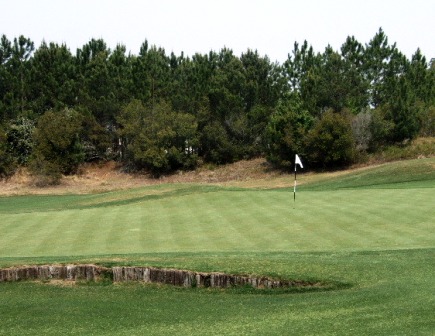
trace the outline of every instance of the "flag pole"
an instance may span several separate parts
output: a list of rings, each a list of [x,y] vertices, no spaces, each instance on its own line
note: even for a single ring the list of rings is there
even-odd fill
[[[299,156],[296,153],[295,157],[295,161],[294,168],[295,166],[294,177],[294,202],[295,204],[296,195],[297,177],[297,165],[299,165],[302,169],[303,167],[303,165],[301,160]]]
[[[295,162],[294,178],[294,202],[295,204],[296,193],[297,177],[297,166]]]

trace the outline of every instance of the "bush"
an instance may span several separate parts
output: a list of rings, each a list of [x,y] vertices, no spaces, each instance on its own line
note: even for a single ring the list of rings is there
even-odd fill
[[[332,110],[327,110],[322,116],[308,133],[306,143],[306,156],[308,157],[310,165],[317,167],[338,167],[351,164],[355,159],[355,144],[352,132],[350,116],[345,113],[336,113]]]
[[[421,122],[420,136],[427,137],[434,137],[435,135],[435,105],[434,107],[433,105],[426,108],[423,108],[420,114],[420,124]]]
[[[35,132],[35,144],[29,167],[31,172],[37,176],[44,177],[43,180],[48,180],[50,184],[59,182],[61,174],[67,175],[76,173],[80,163],[84,161],[84,152],[80,140],[80,134],[82,130],[82,116],[75,111],[68,108],[58,112],[52,111],[47,112],[39,118]]]
[[[356,150],[360,152],[365,152],[368,150],[372,137],[371,129],[370,128],[372,121],[372,115],[369,109],[367,109],[357,114],[352,120],[352,131],[354,138]]]
[[[0,126],[0,178],[3,178],[11,176],[14,172],[16,167],[16,163],[12,155],[8,150],[7,134]]]
[[[234,162],[237,158],[237,150],[236,146],[232,143],[228,134],[226,130],[218,121],[213,121],[206,125],[203,129],[201,133],[201,142],[202,148],[201,148],[205,161],[210,162],[216,164],[222,164]]]
[[[392,137],[394,127],[394,123],[386,118],[386,113],[385,108],[381,107],[373,110],[372,115],[370,126],[370,131],[372,136],[369,145],[371,151],[375,151],[388,143],[388,139]]]
[[[61,169],[59,165],[55,162],[50,161],[45,159],[39,152],[32,157],[31,162],[29,167],[34,176],[34,184],[39,187],[43,187],[55,185],[59,184],[62,176]]]
[[[85,109],[81,111],[83,131],[81,135],[81,142],[85,156],[84,159],[86,162],[103,160],[108,159],[113,159],[114,157],[109,154],[109,151],[113,149],[113,145],[117,139],[115,139],[116,133],[114,130],[114,126],[110,123],[105,124],[105,127],[99,124],[93,115]]]
[[[119,116],[118,121],[121,125],[120,136],[122,136],[125,148],[125,158],[138,169],[146,169],[150,171],[155,175],[158,175],[178,169],[189,169],[196,166],[198,159],[197,151],[198,145],[197,132],[197,123],[193,115],[173,111],[169,105],[163,102],[152,106],[144,106],[139,100],[134,100],[124,108]]]
[[[33,135],[35,128],[35,124],[33,120],[28,119],[24,117],[20,117],[10,123],[7,133],[8,149],[16,160],[19,165],[25,165],[27,164],[33,149],[34,142]]]

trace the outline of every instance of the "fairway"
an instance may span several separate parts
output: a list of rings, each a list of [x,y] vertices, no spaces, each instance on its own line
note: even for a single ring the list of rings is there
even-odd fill
[[[129,285],[63,287],[31,283],[0,283],[0,334],[57,334],[60,329],[63,334],[162,334],[176,330],[191,334],[223,334],[392,335],[431,335],[435,329],[433,316],[435,281],[435,159],[424,159],[379,166],[338,176],[318,179],[302,177],[295,203],[291,189],[261,189],[199,184],[170,184],[97,194],[52,196],[17,196],[0,198],[0,266],[45,263],[90,262],[111,265],[141,265],[179,268],[205,272],[216,271],[237,274],[258,274],[293,279],[315,279],[335,282],[344,285],[343,289],[323,292],[262,294],[237,289],[225,291]],[[26,312],[26,320],[18,319]]]

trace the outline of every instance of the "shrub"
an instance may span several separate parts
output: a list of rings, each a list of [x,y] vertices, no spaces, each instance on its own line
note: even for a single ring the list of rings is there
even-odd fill
[[[352,132],[354,137],[355,145],[356,149],[360,152],[364,152],[368,150],[372,136],[370,127],[372,120],[372,115],[368,109],[357,114],[352,120]]]
[[[310,165],[323,168],[344,166],[354,162],[355,156],[355,144],[352,132],[350,117],[345,113],[336,113],[332,110],[327,110],[308,133],[306,143],[306,154],[308,157]]]
[[[193,115],[173,111],[169,105],[163,102],[152,106],[144,106],[139,100],[134,100],[123,109],[118,119],[121,126],[120,134],[124,140],[126,158],[138,169],[149,169],[154,175],[158,175],[178,169],[187,169],[195,167],[198,160],[197,150],[198,144],[196,129],[197,131],[197,123]]]
[[[217,164],[231,163],[237,159],[237,150],[236,146],[232,143],[228,134],[226,130],[220,123],[216,121],[212,121],[204,127],[201,133],[201,149],[205,160],[212,163]]]
[[[10,123],[7,133],[8,149],[16,160],[19,165],[26,165],[29,159],[32,152],[34,143],[33,134],[35,129],[35,125],[34,121],[24,117],[20,117]]]
[[[7,134],[6,133],[3,129],[4,128],[0,127],[0,178],[8,177],[14,173],[16,166],[15,161],[12,155],[8,150]]]
[[[39,118],[35,132],[35,146],[29,167],[31,172],[36,176],[45,177],[44,179],[52,182],[47,184],[57,183],[60,178],[61,174],[72,174],[76,172],[80,164],[84,159],[83,147],[80,141],[80,134],[82,130],[82,117],[75,110],[65,109],[57,112],[53,111],[47,112]]]
[[[380,107],[372,110],[372,116],[370,124],[370,131],[372,135],[371,140],[369,146],[371,151],[374,151],[388,143],[388,139],[391,138],[394,127],[394,123],[386,118],[386,112],[384,107]]]
[[[435,106],[433,105],[426,108],[423,108],[420,114],[420,120],[421,124],[420,135],[426,137],[434,137],[435,135]]]

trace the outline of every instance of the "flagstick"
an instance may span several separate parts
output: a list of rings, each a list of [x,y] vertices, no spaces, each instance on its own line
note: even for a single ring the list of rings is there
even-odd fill
[[[303,166],[302,162],[297,154],[295,154],[295,170],[294,187],[294,205],[295,203],[296,195],[297,177],[297,165],[299,164],[302,169],[303,167]]]
[[[297,179],[296,174],[296,163],[295,166],[295,171],[294,178],[295,176],[294,181],[294,202],[295,204],[296,192]]]

